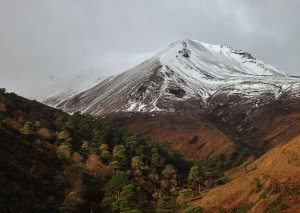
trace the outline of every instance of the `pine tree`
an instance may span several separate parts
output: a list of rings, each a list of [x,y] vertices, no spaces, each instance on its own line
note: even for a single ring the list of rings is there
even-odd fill
[[[75,192],[73,191],[68,194],[65,199],[60,210],[64,212],[80,212],[80,210],[79,210],[83,203],[83,201],[79,195]]]
[[[72,139],[69,132],[65,130],[61,131],[60,131],[57,136],[56,144],[58,145],[63,144],[67,144],[65,145],[71,146]]]
[[[202,178],[201,174],[201,170],[200,170],[199,166],[195,166],[191,167],[188,177],[188,181],[190,185],[191,185],[195,188],[198,187],[199,192],[200,190],[200,185]]]
[[[26,122],[24,125],[24,127],[20,129],[20,132],[25,135],[32,135],[34,133],[33,128],[33,126],[31,122]]]
[[[177,198],[177,202],[180,206],[183,209],[187,207],[189,202],[193,199],[193,191],[190,189],[183,189],[179,191],[179,194]]]
[[[125,146],[121,145],[116,145],[115,147],[114,145],[113,152],[113,158],[114,162],[113,163],[113,167],[118,170],[120,170],[124,169],[124,168],[128,162],[127,161],[126,149]]]
[[[119,171],[112,177],[106,185],[106,189],[108,190],[109,194],[110,194],[116,198],[118,198],[121,190],[123,186],[127,185],[130,181],[129,180],[128,174],[127,176],[124,172]]]
[[[171,196],[169,196],[163,195],[163,197],[162,195],[158,201],[157,205],[156,210],[157,213],[175,213],[176,211],[176,203],[175,199]]]
[[[133,184],[130,184],[123,187],[119,197],[113,204],[113,211],[127,212],[131,212],[142,213],[146,208],[147,203],[147,199],[146,197],[139,187]]]

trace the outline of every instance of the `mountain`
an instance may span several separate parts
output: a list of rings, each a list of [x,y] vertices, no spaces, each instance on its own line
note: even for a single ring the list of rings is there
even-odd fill
[[[103,212],[122,211],[142,212],[146,211],[191,212],[215,212],[297,212],[299,208],[299,196],[300,84],[300,78],[292,77],[242,51],[223,46],[206,44],[190,40],[184,40],[175,43],[143,63],[119,75],[107,78],[91,88],[77,93],[55,94],[44,101],[73,114],[69,115],[61,110],[55,109],[0,90],[0,165],[1,169],[0,180],[3,187],[0,191],[0,207],[5,212]]]
[[[159,143],[167,144],[182,154],[192,159],[202,159],[235,152],[245,148],[260,152],[264,152],[272,147],[285,141],[298,133],[297,125],[298,121],[294,119],[294,115],[300,111],[300,78],[292,77],[277,69],[257,59],[248,53],[225,46],[208,44],[191,40],[181,40],[172,44],[148,60],[129,70],[116,76],[111,76],[92,88],[68,97],[56,97],[45,100],[46,105],[54,103],[56,107],[71,113],[77,111],[96,116],[104,116],[120,125],[140,134],[145,134],[155,138]]]
[[[290,89],[299,91],[299,80],[290,77],[281,71],[273,67],[258,60],[248,53],[223,46],[206,44],[190,40],[183,40],[172,44],[166,49],[161,51],[153,57],[139,65],[119,75],[110,77],[105,80],[94,87],[78,94],[67,98],[55,106],[69,112],[80,111],[94,115],[101,115],[118,111],[137,111],[141,112],[160,111],[174,111],[198,108],[206,106],[207,99],[219,91],[228,90],[232,93],[245,92],[252,95],[258,95],[261,93],[271,91],[276,97],[280,94]],[[44,103],[58,102],[54,99],[47,99]],[[290,86],[294,84],[296,88]]]

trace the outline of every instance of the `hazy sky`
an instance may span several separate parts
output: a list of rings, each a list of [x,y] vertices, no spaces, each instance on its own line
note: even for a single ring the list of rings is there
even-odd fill
[[[0,0],[0,87],[5,87],[10,90],[17,91],[30,84],[36,87],[42,86],[43,80],[55,77],[65,80],[80,73],[92,71],[99,72],[99,75],[122,72],[153,55],[156,51],[166,47],[171,43],[182,38],[189,38],[209,43],[227,45],[238,49],[242,49],[290,74],[300,75],[300,0],[216,0],[212,1],[204,0]]]

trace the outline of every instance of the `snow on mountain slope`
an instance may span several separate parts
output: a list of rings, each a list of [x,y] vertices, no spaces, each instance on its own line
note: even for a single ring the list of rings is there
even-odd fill
[[[69,112],[80,111],[92,114],[97,115],[120,111],[164,111],[193,110],[206,107],[206,102],[215,94],[226,92],[227,93],[234,93],[254,98],[264,93],[272,93],[276,99],[282,94],[288,91],[295,95],[299,94],[300,89],[299,79],[290,77],[283,72],[255,58],[248,53],[228,47],[203,43],[191,40],[182,40],[172,44],[166,49],[161,51],[153,57],[139,65],[119,75],[108,78],[92,88],[67,98],[66,96],[56,97],[48,99],[46,103],[56,103],[56,106]]]
[[[45,77],[40,77],[38,84],[31,82],[24,82],[24,84],[19,85],[17,89],[13,91],[27,98],[37,100],[52,106],[54,106],[59,103],[65,99],[78,93],[82,91],[90,88],[103,81],[106,77],[100,73],[92,70],[90,71],[83,72],[73,76],[67,76],[58,74]]]
[[[196,81],[205,78],[209,79],[214,78],[225,78],[231,76],[274,75],[285,76],[285,73],[273,67],[258,60],[248,53],[220,45],[215,45],[198,42],[190,40],[184,40],[182,41],[171,44],[168,48],[157,55],[163,65],[164,64],[168,65],[172,70],[181,72],[186,75],[188,75]],[[182,54],[187,51],[186,55]],[[184,56],[186,57],[180,57],[180,55]]]
[[[44,88],[40,88],[43,90],[39,92],[39,96],[38,94],[37,99],[39,99],[43,102],[47,104],[52,106],[56,106],[59,103],[67,98],[72,96],[80,92],[88,89],[98,84],[108,77],[103,75],[95,71],[88,71],[77,75],[72,78],[65,80],[67,79],[62,79],[57,76],[52,76],[44,82]]]

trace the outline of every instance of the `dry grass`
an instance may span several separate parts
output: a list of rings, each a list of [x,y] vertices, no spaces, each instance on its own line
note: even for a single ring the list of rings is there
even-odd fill
[[[242,166],[227,173],[227,175],[232,181],[209,191],[200,199],[193,202],[201,206],[208,212],[217,212],[221,208],[228,212],[235,208],[247,203],[251,203],[252,208],[249,212],[257,213],[260,212],[267,212],[273,206],[279,205],[278,212],[293,212],[295,213],[300,211],[300,136],[297,136],[284,145],[280,145],[272,149],[264,155],[248,165]]]
[[[138,114],[133,116],[128,119],[121,118],[121,125],[127,127],[131,132],[135,132],[142,135],[147,135],[152,137],[161,144],[166,144],[174,150],[179,152],[185,159],[191,159],[200,160],[224,154],[230,154],[233,150],[233,144],[230,138],[228,137],[205,117],[200,115],[174,113],[166,114],[161,114],[157,116],[150,116],[146,114]],[[119,122],[115,119],[112,119],[117,123]]]

